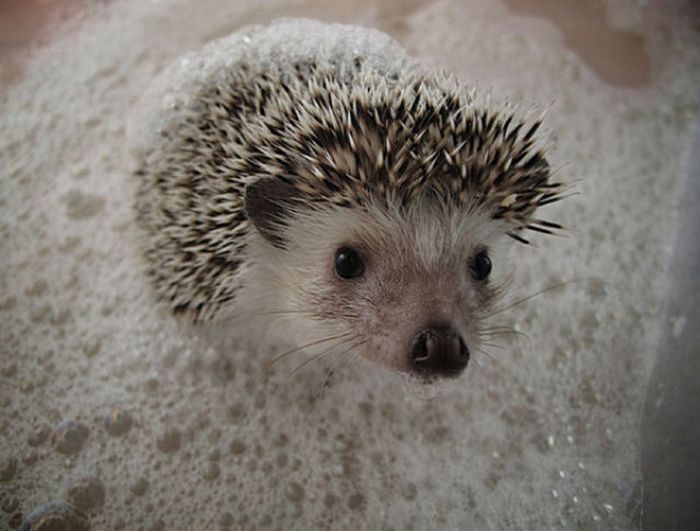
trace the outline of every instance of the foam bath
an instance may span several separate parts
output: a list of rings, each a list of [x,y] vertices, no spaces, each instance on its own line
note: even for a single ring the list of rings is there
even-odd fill
[[[413,7],[407,14],[388,13],[368,2],[354,13],[310,3],[272,2],[254,10],[228,2],[117,2],[97,10],[91,18],[35,55],[21,78],[2,95],[0,149],[2,254],[0,258],[0,456],[1,526],[15,527],[35,509],[52,502],[79,505],[94,529],[159,529],[359,527],[384,528],[633,528],[640,517],[639,415],[659,331],[680,181],[690,127],[697,115],[698,41],[682,18],[645,23],[636,7],[607,7],[614,23],[645,37],[653,71],[647,86],[626,89],[606,83],[566,46],[555,28],[540,20],[512,16],[500,3],[444,1]],[[605,283],[574,282],[511,309],[507,316],[528,339],[505,338],[458,381],[420,397],[399,379],[356,357],[309,365],[289,376],[304,357],[268,367],[269,353],[256,351],[255,344],[235,342],[215,346],[181,326],[156,302],[144,276],[133,216],[133,160],[126,141],[127,118],[156,74],[182,54],[245,25],[287,15],[304,15],[380,27],[426,65],[445,67],[476,88],[548,109],[547,125],[557,136],[550,163],[578,193],[547,213],[571,230],[555,242],[511,254],[513,301],[554,284],[598,277]],[[330,378],[324,370],[339,361]]]

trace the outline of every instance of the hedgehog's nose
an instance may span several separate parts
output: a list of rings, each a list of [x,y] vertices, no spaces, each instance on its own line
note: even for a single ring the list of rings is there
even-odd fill
[[[470,357],[469,350],[460,336],[451,326],[440,325],[428,328],[418,333],[412,344],[409,356],[410,362],[415,371],[425,376],[453,377],[459,375],[466,367]]]

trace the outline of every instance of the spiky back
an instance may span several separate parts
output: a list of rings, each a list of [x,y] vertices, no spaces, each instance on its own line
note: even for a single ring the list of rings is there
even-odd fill
[[[256,140],[250,156],[240,161],[239,174],[247,179],[273,174],[296,187],[307,203],[330,202],[339,206],[360,207],[377,200],[408,205],[418,197],[428,195],[457,208],[485,208],[496,219],[506,219],[513,222],[512,236],[520,228],[543,229],[557,225],[533,219],[535,208],[559,199],[561,184],[550,182],[549,166],[542,151],[535,147],[535,134],[541,124],[538,120],[528,126],[508,114],[476,104],[471,94],[449,76],[426,77],[423,73],[408,71],[391,80],[371,72],[354,73],[350,69],[336,76],[316,66],[308,78],[297,77],[277,86],[273,112],[267,112],[249,128]]]
[[[533,218],[535,208],[559,199],[560,185],[549,181],[549,166],[534,140],[539,121],[526,126],[508,113],[476,102],[472,94],[447,75],[428,75],[417,68],[380,69],[365,66],[360,56],[345,64],[331,64],[307,59],[268,65],[243,60],[198,93],[183,121],[165,132],[161,147],[146,156],[139,172],[143,183],[137,202],[141,223],[147,228],[149,267],[159,292],[176,311],[188,311],[197,319],[213,316],[220,306],[236,296],[241,268],[246,268],[245,247],[252,226],[245,213],[242,198],[246,184],[263,177],[275,176],[296,188],[298,204],[316,208],[328,204],[360,209],[371,201],[407,205],[419,197],[432,197],[456,209],[485,208],[493,218],[511,221],[510,235],[523,242],[520,229],[527,228],[547,232],[556,225]]]

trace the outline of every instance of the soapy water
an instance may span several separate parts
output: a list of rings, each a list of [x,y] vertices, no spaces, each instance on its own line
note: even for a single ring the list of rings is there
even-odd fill
[[[36,55],[0,103],[1,242],[0,269],[0,528],[53,516],[95,529],[338,528],[537,528],[624,529],[636,526],[640,516],[639,417],[663,308],[670,248],[689,128],[697,116],[698,40],[686,19],[672,13],[646,19],[636,6],[608,5],[608,19],[645,39],[653,73],[647,86],[613,87],[563,44],[560,32],[547,22],[510,15],[505,5],[485,1],[346,6],[341,3],[270,2],[254,8],[224,1],[112,2]],[[511,303],[554,284],[568,283],[503,312],[527,338],[505,335],[473,359],[465,375],[456,382],[421,389],[341,349],[295,370],[317,351],[300,352],[270,365],[277,352],[258,351],[255,338],[229,338],[216,344],[170,317],[155,301],[144,276],[133,217],[133,160],[126,141],[126,123],[155,75],[181,55],[247,24],[283,16],[304,15],[383,28],[426,65],[446,68],[479,89],[547,109],[546,122],[556,142],[550,159],[560,176],[575,185],[576,195],[548,208],[547,216],[569,228],[565,238],[537,237],[531,247],[515,247],[506,266],[513,271]],[[570,281],[595,278],[605,282]]]

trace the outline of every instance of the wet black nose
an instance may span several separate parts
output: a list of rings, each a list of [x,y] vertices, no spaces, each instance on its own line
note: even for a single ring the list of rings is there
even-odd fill
[[[469,350],[460,336],[451,326],[435,326],[421,331],[415,338],[410,349],[409,359],[412,366],[418,373],[427,376],[434,376],[447,377],[459,375],[466,367],[470,357]]]

